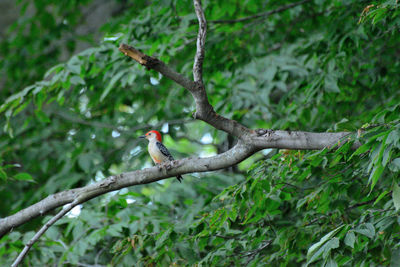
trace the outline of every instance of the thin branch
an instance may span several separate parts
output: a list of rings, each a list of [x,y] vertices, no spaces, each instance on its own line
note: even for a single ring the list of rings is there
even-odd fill
[[[202,76],[203,68],[203,64],[205,53],[205,43],[207,28],[207,23],[205,17],[204,12],[201,5],[201,0],[194,0],[194,6],[196,14],[198,19],[199,25],[199,29],[197,37],[197,49],[194,61],[193,69],[193,73],[194,81],[203,84],[203,74]]]
[[[94,263],[96,264],[94,265],[98,265],[98,262],[99,258],[101,255],[105,250],[105,248],[103,248],[100,250],[99,251],[96,255]]]
[[[185,88],[189,90],[197,85],[193,81],[187,78],[173,70],[167,66],[161,61],[153,57],[144,54],[140,51],[131,46],[124,44],[120,44],[119,50],[127,56],[133,59],[148,69],[153,69],[159,72],[168,78],[174,81]]]
[[[371,204],[375,202],[378,197],[377,195],[376,197],[370,200],[358,203],[357,203],[346,208],[345,211],[348,211],[358,207]],[[308,226],[315,223],[316,222],[328,217],[331,217],[334,213],[332,212],[330,212],[324,215],[319,216],[321,217],[317,217],[305,224],[305,226]],[[392,191],[391,191],[386,195],[390,195]]]
[[[213,20],[209,21],[209,23],[216,24],[230,24],[234,23],[243,22],[258,18],[264,18],[270,16],[270,15],[282,12],[286,10],[297,6],[312,1],[310,0],[303,0],[298,2],[285,5],[278,8],[270,11],[264,12],[250,16],[237,19],[225,20]]]
[[[239,257],[249,257],[245,265],[246,266],[253,260],[256,255],[257,254],[269,246],[272,242],[272,240],[268,240],[270,241],[267,241],[262,245],[258,248],[256,249],[243,254],[243,255]]]
[[[73,208],[77,205],[79,204],[79,198],[77,198],[71,203],[63,207],[64,208],[45,224],[42,227],[32,238],[25,246],[21,253],[20,253],[11,266],[11,267],[15,267],[19,265],[22,261],[33,245],[47,230],[48,228],[61,218]]]
[[[347,209],[346,207],[346,211],[356,208],[361,206],[368,205],[375,202],[379,196],[376,196],[376,197],[370,200],[364,202],[353,204],[355,205],[349,206]],[[391,195],[392,193],[392,191],[391,191],[387,193],[387,195]]]

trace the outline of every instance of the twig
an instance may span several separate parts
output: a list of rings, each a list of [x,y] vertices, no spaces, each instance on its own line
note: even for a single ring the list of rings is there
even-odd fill
[[[51,219],[45,224],[42,227],[25,246],[23,250],[18,256],[11,266],[11,267],[15,267],[19,265],[22,261],[33,245],[47,230],[48,228],[61,218],[73,208],[77,205],[79,204],[80,199],[76,198],[73,202],[64,206],[62,210],[58,213]]]
[[[254,259],[255,255],[261,251],[269,246],[272,242],[272,240],[270,240],[266,242],[261,246],[257,249],[250,251],[241,256],[242,257],[249,257],[245,265],[246,266]]]
[[[267,17],[273,14],[279,13],[286,10],[294,7],[311,1],[312,0],[303,0],[298,2],[289,4],[270,11],[264,12],[250,16],[237,19],[225,20],[213,20],[209,21],[209,23],[216,24],[220,24],[224,23],[227,24],[234,23],[243,22],[254,19],[263,17]]]
[[[99,251],[96,255],[95,259],[94,263],[95,261],[95,265],[98,265],[98,261],[101,254],[104,252],[105,248],[103,248],[100,250]]]
[[[160,60],[150,56],[146,55],[140,51],[133,47],[126,44],[120,44],[118,49],[127,56],[131,58],[147,68],[148,69],[153,69],[157,71],[166,77],[174,81],[178,84],[190,91],[191,89],[195,87],[195,83],[191,80],[179,73],[168,67],[165,63]]]
[[[371,204],[371,203],[375,202],[378,197],[378,196],[370,200],[358,203],[357,203],[346,208],[345,210],[348,211],[355,208],[362,206]],[[304,225],[307,226],[308,226],[322,219],[330,217],[335,213],[332,212],[330,212],[325,215],[321,215],[320,217],[315,218]],[[391,191],[387,193],[389,194],[393,191]]]
[[[323,218],[329,217],[334,213],[329,213],[326,215],[321,215],[320,217],[314,218],[314,219],[310,221],[303,225],[305,226],[309,226],[320,220],[324,219]]]
[[[203,78],[202,74],[204,57],[205,53],[205,48],[204,50],[207,28],[207,23],[205,17],[204,12],[201,5],[201,0],[194,0],[194,6],[196,14],[198,19],[199,25],[199,29],[197,37],[197,49],[194,61],[193,69],[193,73],[194,81],[203,84]]]
[[[268,241],[263,244],[263,245],[256,249],[243,254],[241,257],[247,257],[255,254],[259,252],[269,246],[272,242],[271,240]]]
[[[370,204],[376,201],[379,196],[376,196],[376,197],[370,200],[364,202],[353,204],[355,205],[349,206],[347,209],[346,207],[346,211],[349,210],[362,206]],[[386,194],[389,195],[393,192],[391,191]]]

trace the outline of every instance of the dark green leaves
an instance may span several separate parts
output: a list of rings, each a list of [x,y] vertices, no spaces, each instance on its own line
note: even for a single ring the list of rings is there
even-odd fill
[[[34,180],[30,174],[28,173],[19,173],[13,176],[13,178],[17,179],[15,180],[25,181],[34,182]]]

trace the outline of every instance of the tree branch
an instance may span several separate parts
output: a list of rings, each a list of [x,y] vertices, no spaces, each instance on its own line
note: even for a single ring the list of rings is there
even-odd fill
[[[58,207],[71,203],[76,199],[79,199],[78,204],[85,202],[100,195],[123,188],[135,185],[146,184],[150,183],[178,175],[182,175],[187,173],[212,171],[227,168],[242,161],[251,155],[256,152],[255,148],[240,141],[233,148],[226,152],[212,157],[202,158],[186,158],[174,162],[172,170],[161,170],[157,167],[148,168],[144,169],[120,174],[121,175],[111,176],[103,180],[93,184],[88,185],[84,187],[65,191],[51,195],[39,202],[6,218],[0,219],[0,238],[12,229],[48,212]]]
[[[335,145],[339,141],[347,137],[350,133],[346,132],[330,133],[315,133],[295,131],[291,132],[287,131],[277,131],[260,129],[256,131],[259,136],[251,136],[244,141],[240,140],[233,148],[224,153],[219,154],[213,157],[205,158],[186,158],[175,162],[174,166],[171,170],[160,172],[158,167],[150,168],[121,174],[116,176],[112,176],[100,182],[83,187],[69,190],[54,194],[47,197],[41,201],[15,214],[0,220],[0,238],[12,229],[48,212],[56,208],[72,202],[78,197],[82,199],[81,203],[100,195],[126,187],[136,185],[149,183],[178,175],[182,175],[187,173],[212,171],[226,168],[238,163],[260,150],[267,148],[304,149],[322,149],[326,147]],[[360,144],[355,144],[356,148]]]
[[[191,80],[178,73],[167,66],[161,61],[153,57],[144,54],[140,51],[131,46],[124,44],[120,44],[119,50],[127,56],[133,59],[148,69],[154,69],[168,78],[174,81],[190,91],[197,85]]]
[[[269,148],[289,149],[296,150],[318,150],[331,147],[337,144],[340,145],[346,143],[350,138],[351,132],[320,133],[307,132],[301,131],[287,131],[263,129],[259,129],[254,132],[256,132],[257,136],[250,136],[250,140],[246,142],[248,142],[260,149]],[[356,142],[353,144],[353,148],[356,148],[360,146],[360,142]]]
[[[80,198],[76,199],[71,203],[63,207],[63,209],[58,213],[44,225],[43,226],[32,238],[25,246],[21,253],[18,256],[11,266],[11,267],[15,267],[19,265],[27,254],[34,243],[46,232],[48,228],[61,218],[73,208],[77,205],[79,204],[79,199]]]
[[[239,123],[237,121],[231,120],[217,114],[209,103],[204,85],[195,82],[187,78],[173,70],[161,61],[153,57],[148,56],[136,49],[126,44],[120,44],[119,50],[127,56],[133,59],[148,69],[153,69],[187,89],[192,95],[196,104],[196,111],[193,118],[201,120],[211,125],[217,129],[224,131],[236,137],[241,138],[252,133],[252,131]]]
[[[270,11],[264,12],[250,16],[237,19],[225,20],[213,20],[209,21],[209,23],[216,24],[230,24],[234,23],[243,22],[258,18],[265,17],[263,18],[270,16],[270,15],[282,12],[286,10],[297,6],[312,1],[310,0],[303,0],[298,2],[285,5],[278,8]]]
[[[222,130],[240,139],[244,140],[248,145],[252,145],[259,149],[270,148],[295,149],[309,150],[312,149],[321,149],[332,146],[345,137],[352,134],[348,132],[326,133],[314,133],[298,131],[284,131],[264,129],[252,130],[233,120],[224,117],[217,114],[209,103],[204,86],[194,82],[184,77],[180,74],[170,68],[160,60],[146,55],[134,48],[125,44],[121,44],[119,50],[144,66],[149,69],[153,69],[157,71],[181,85],[191,93],[196,103],[196,109],[195,118],[204,121],[217,129]],[[355,148],[361,144],[357,143],[354,146]]]
[[[194,59],[193,72],[194,81],[203,85],[203,78],[202,74],[203,68],[203,64],[205,53],[205,43],[207,28],[207,24],[203,10],[201,4],[201,0],[194,0],[194,6],[196,14],[198,19],[199,25],[199,29],[197,39],[197,49],[196,54]]]

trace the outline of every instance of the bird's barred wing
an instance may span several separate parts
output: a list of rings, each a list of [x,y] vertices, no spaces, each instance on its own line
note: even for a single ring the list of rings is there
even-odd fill
[[[165,146],[160,142],[156,142],[156,145],[159,150],[164,156],[168,157],[169,160],[172,161],[174,160],[173,156],[171,154]]]

